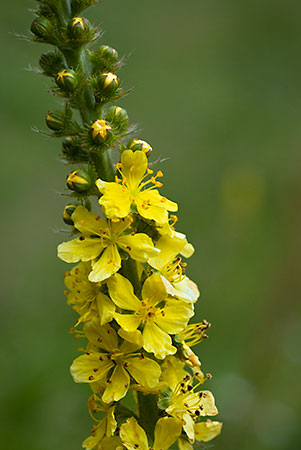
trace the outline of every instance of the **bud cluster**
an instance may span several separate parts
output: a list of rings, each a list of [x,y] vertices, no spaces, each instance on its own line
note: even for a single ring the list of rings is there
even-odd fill
[[[191,348],[207,337],[208,321],[189,325],[199,293],[197,285],[186,275],[187,260],[195,251],[183,233],[176,231],[178,205],[161,194],[163,172],[155,171],[151,162],[152,146],[133,134],[126,109],[113,103],[125,94],[117,73],[121,64],[117,51],[105,44],[92,51],[91,46],[100,33],[81,13],[88,7],[95,4],[98,0],[40,0],[35,19],[31,26],[32,40],[53,45],[54,49],[42,54],[39,62],[42,74],[52,79],[54,95],[59,95],[65,104],[63,110],[50,110],[45,117],[51,136],[62,138],[62,154],[65,161],[73,165],[66,178],[69,199],[63,213],[63,222],[70,227],[71,240],[58,245],[58,255],[61,260],[75,264],[65,275],[67,303],[77,312],[78,318],[71,331],[76,337],[85,339],[80,355],[72,362],[71,373],[75,382],[89,384],[92,393],[88,401],[88,411],[95,422],[90,436],[82,443],[86,450],[158,449],[167,450],[176,442],[179,450],[192,450],[194,442],[208,442],[220,433],[222,424],[211,419],[218,413],[212,393],[202,387],[212,375],[202,373],[200,361]],[[121,154],[116,164],[111,162],[111,151],[117,148]],[[134,410],[128,400],[130,393],[137,404]],[[92,213],[92,197],[97,198],[98,204]]]

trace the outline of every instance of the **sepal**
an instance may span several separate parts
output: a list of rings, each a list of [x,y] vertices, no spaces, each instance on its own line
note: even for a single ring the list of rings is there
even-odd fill
[[[111,123],[112,125],[113,126],[121,131],[124,131],[128,126],[128,115],[126,110],[118,106],[112,106],[107,112],[105,116],[105,120]]]
[[[89,161],[89,154],[87,150],[86,150],[81,146],[81,142],[80,138],[76,137],[67,136],[64,140],[62,144],[62,151],[63,155],[68,162],[72,163],[85,162]]]

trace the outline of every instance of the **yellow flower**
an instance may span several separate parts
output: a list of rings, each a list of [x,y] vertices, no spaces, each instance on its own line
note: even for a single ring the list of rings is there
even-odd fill
[[[221,433],[222,426],[222,422],[212,421],[208,419],[207,421],[201,422],[196,423],[194,427],[195,435],[195,440],[199,442],[207,442],[211,440]],[[185,439],[179,438],[177,443],[178,443],[179,450],[193,450],[194,447]]]
[[[74,223],[75,228],[81,233],[80,237],[63,243],[58,246],[58,256],[65,262],[91,261],[92,265],[92,270],[87,278],[93,282],[100,282],[109,277],[120,269],[121,265],[121,260],[118,249],[120,248],[126,252],[136,261],[145,262],[151,257],[159,253],[161,251],[154,248],[151,238],[143,233],[139,233],[135,234],[131,233],[125,234],[132,222],[130,218],[123,219],[117,222],[108,222],[96,215],[90,212],[84,206],[78,206],[75,210],[71,217]]]
[[[169,405],[166,410],[167,413],[174,417],[181,419],[183,423],[183,428],[190,442],[194,443],[195,435],[195,426],[194,422],[201,417],[206,416],[212,416],[217,415],[218,411],[215,405],[214,398],[211,392],[206,390],[197,392],[194,391],[198,385],[193,387],[189,376],[186,376],[181,383],[176,386],[169,398]]]
[[[91,271],[91,262],[81,262],[70,271],[65,273],[65,285],[71,292],[65,292],[67,298],[67,302],[69,305],[73,305],[73,308],[80,316],[75,326],[82,322],[90,321],[94,317],[99,317],[100,323],[102,325],[109,322],[113,319],[113,314],[115,311],[115,306],[111,299],[100,291],[101,283],[93,283],[89,281],[88,276]]]
[[[80,383],[85,382],[90,383],[99,382],[104,384],[104,391],[102,397],[103,402],[108,403],[119,400],[125,396],[130,386],[130,374],[139,384],[153,387],[158,383],[161,372],[160,366],[154,361],[148,358],[142,353],[136,351],[140,348],[138,345],[125,341],[118,348],[118,341],[117,332],[107,324],[101,327],[95,320],[85,324],[84,331],[90,343],[87,353],[76,358],[71,367],[71,373],[75,381]],[[110,371],[113,373],[107,377]]]
[[[161,187],[162,183],[158,182],[157,178],[163,175],[161,171],[157,172],[156,176],[152,176],[149,180],[143,181],[152,171],[147,168],[148,163],[147,158],[144,152],[140,151],[125,150],[121,156],[121,163],[116,165],[122,178],[116,177],[116,182],[106,182],[100,179],[95,182],[99,190],[103,194],[99,201],[103,208],[106,216],[110,219],[123,218],[129,215],[131,211],[131,205],[135,204],[140,215],[146,219],[153,220],[159,224],[163,224],[168,223],[168,211],[177,211],[177,204],[160,195],[156,187]],[[145,187],[150,183],[151,187]]]
[[[98,449],[101,443],[105,437],[112,437],[117,427],[117,423],[114,414],[115,406],[111,406],[109,405],[103,404],[102,408],[97,405],[97,412],[102,411],[105,415],[102,419],[98,421],[98,424],[93,426],[91,436],[89,437],[83,442],[82,447],[88,450]],[[95,393],[94,395],[91,397],[95,397]]]
[[[114,316],[119,325],[125,330],[130,332],[138,329],[141,324],[143,327],[143,346],[146,351],[154,354],[156,358],[163,359],[168,355],[176,353],[177,348],[172,345],[172,340],[170,336],[179,332],[184,329],[189,319],[194,314],[191,305],[172,298],[168,298],[168,294],[173,292],[172,286],[157,272],[146,279],[142,288],[142,301],[138,299],[134,293],[132,284],[120,274],[116,274],[109,279],[107,283],[110,296],[114,303],[122,310],[132,311],[132,314],[124,313],[115,313]]]
[[[168,450],[170,447],[177,439],[181,433],[182,426],[181,421],[170,417],[165,417],[158,420],[155,427],[154,438],[154,443],[152,447],[153,450]],[[131,417],[120,427],[120,437],[124,446],[129,450],[149,450],[150,448],[146,434],[142,427],[140,427],[135,418]]]

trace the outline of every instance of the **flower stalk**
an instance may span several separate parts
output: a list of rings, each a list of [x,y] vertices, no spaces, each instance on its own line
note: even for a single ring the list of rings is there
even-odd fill
[[[71,373],[75,382],[89,384],[92,392],[88,402],[88,410],[94,422],[91,434],[82,444],[86,450],[135,449],[167,450],[176,442],[179,450],[192,450],[194,442],[208,442],[220,433],[222,424],[211,419],[218,413],[212,392],[203,389],[203,385],[210,377],[203,374],[200,361],[191,348],[205,338],[210,325],[207,321],[197,324],[188,324],[194,313],[194,306],[199,296],[198,287],[186,275],[186,260],[195,252],[184,234],[176,231],[178,205],[161,194],[163,173],[151,161],[152,149],[149,144],[135,135],[135,127],[129,123],[127,112],[116,103],[126,94],[117,74],[122,64],[116,50],[104,44],[97,48],[95,43],[102,33],[81,14],[89,7],[96,4],[98,0],[39,0],[29,40],[52,45],[52,50],[41,55],[39,72],[52,80],[53,92],[63,103],[61,110],[49,111],[46,117],[50,137],[62,138],[62,157],[72,168],[67,176],[68,200],[63,217],[64,221],[70,228],[71,239],[58,245],[58,255],[61,260],[75,264],[65,275],[67,303],[78,313],[78,319],[71,331],[78,338],[84,339],[82,354],[72,362]],[[91,208],[95,197],[100,205]]]

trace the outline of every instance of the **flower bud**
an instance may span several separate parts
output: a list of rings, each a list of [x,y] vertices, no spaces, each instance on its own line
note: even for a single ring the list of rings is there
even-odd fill
[[[67,185],[70,189],[80,193],[82,193],[89,190],[92,186],[92,180],[89,174],[83,170],[79,169],[72,172],[68,175],[67,180]]]
[[[98,85],[100,90],[105,94],[108,95],[113,94],[117,89],[119,85],[119,80],[117,76],[111,72],[104,72],[106,73],[102,73],[99,79]]]
[[[134,139],[128,143],[128,148],[134,151],[138,150],[142,151],[147,155],[145,156],[149,156],[152,150],[152,147],[146,142],[142,140],[138,139]]]
[[[90,25],[88,20],[84,18],[80,17],[74,17],[71,21],[68,26],[69,31],[74,38],[77,39],[81,39],[86,33],[89,28]]]
[[[32,23],[30,28],[32,33],[39,38],[47,38],[51,30],[52,26],[52,25],[49,19],[45,17],[41,16],[35,19]]]
[[[109,139],[112,135],[112,129],[110,125],[104,120],[96,120],[92,125],[90,129],[92,140],[98,144],[102,144]]]
[[[62,152],[65,157],[69,162],[74,162],[72,163],[79,162],[88,161],[89,157],[88,158],[88,153],[85,149],[81,147],[80,139],[76,137],[67,136],[64,140],[62,144]]]
[[[71,218],[71,216],[75,210],[78,205],[74,204],[68,204],[64,209],[63,217],[63,221],[68,225],[73,225],[74,223]]]
[[[112,63],[116,63],[118,60],[118,52],[114,49],[113,48],[108,46],[109,45],[102,45],[98,50],[98,54],[104,58],[106,60],[111,62]]]
[[[76,88],[77,84],[76,74],[75,73],[72,69],[67,69],[69,70],[64,69],[57,74],[56,81],[57,85],[62,89],[66,91],[72,91]]]
[[[39,63],[40,66],[43,71],[44,75],[51,76],[56,76],[56,75],[64,66],[63,58],[61,54],[57,52],[55,52],[49,51],[51,52],[46,52],[42,54],[40,58]]]
[[[118,106],[112,106],[108,111],[105,117],[105,119],[111,123],[112,125],[117,127],[121,129],[121,130],[127,127],[128,123],[128,115],[126,110]]]
[[[54,110],[50,110],[52,111],[49,111],[46,117],[46,123],[49,128],[54,131],[63,131],[65,127],[65,114],[60,111]]]

